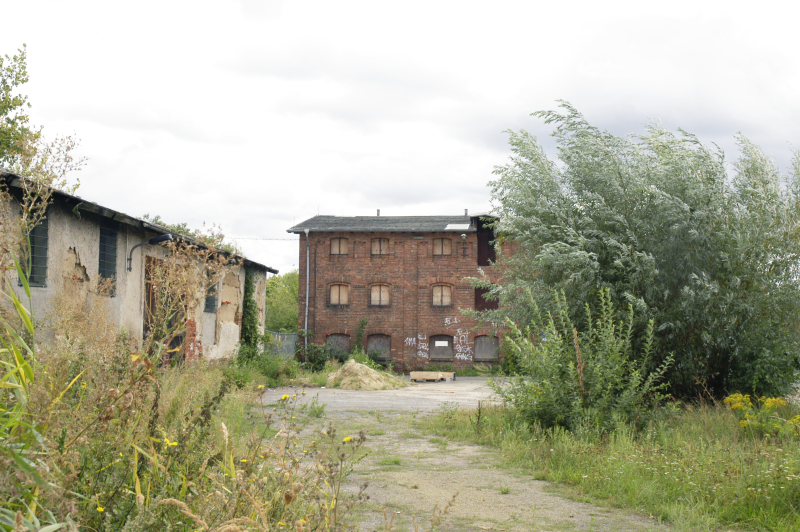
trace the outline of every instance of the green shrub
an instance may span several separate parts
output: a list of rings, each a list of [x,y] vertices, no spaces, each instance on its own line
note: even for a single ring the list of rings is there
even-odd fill
[[[649,372],[648,367],[653,339],[653,323],[649,322],[645,335],[641,340],[642,353],[633,353],[633,310],[630,306],[624,323],[614,323],[615,312],[608,289],[599,291],[600,313],[594,321],[587,305],[586,310],[586,331],[579,333],[568,317],[568,306],[563,293],[554,296],[554,314],[548,314],[546,321],[535,317],[531,326],[521,329],[511,321],[507,321],[510,332],[506,337],[506,349],[518,359],[521,377],[509,387],[497,386],[498,393],[529,421],[547,427],[559,426],[574,430],[579,429],[593,434],[602,433],[628,423],[639,426],[650,416],[652,408],[665,398],[661,391],[666,384],[659,383],[671,359]]]

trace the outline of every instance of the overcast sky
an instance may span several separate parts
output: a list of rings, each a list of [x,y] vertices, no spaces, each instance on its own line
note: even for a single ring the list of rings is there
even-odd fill
[[[558,98],[570,101],[595,125],[617,134],[638,133],[652,119],[698,134],[705,143],[717,142],[734,159],[733,134],[741,131],[786,169],[793,149],[800,146],[800,72],[798,68],[797,5],[789,2],[676,1],[666,2],[599,2],[335,1],[249,0],[71,1],[0,0],[0,54],[11,55],[26,42],[30,80],[23,90],[32,102],[31,117],[49,136],[76,133],[90,162],[81,173],[78,195],[131,215],[158,214],[168,222],[215,223],[237,238],[249,258],[284,271],[297,268],[298,245],[292,238],[285,229],[314,215],[401,215],[436,215],[488,211],[491,170],[508,159],[507,129],[527,129],[552,150],[549,128],[529,113],[556,107]]]

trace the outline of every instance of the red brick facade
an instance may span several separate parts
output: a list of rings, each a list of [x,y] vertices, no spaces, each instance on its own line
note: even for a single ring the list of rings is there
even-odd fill
[[[309,341],[320,345],[332,338],[351,342],[360,320],[368,318],[363,346],[385,345],[388,335],[391,362],[404,371],[422,368],[432,363],[465,367],[477,362],[493,363],[498,361],[496,334],[486,328],[477,329],[474,320],[463,317],[461,310],[476,308],[476,298],[482,297],[463,278],[477,277],[479,267],[492,278],[497,278],[496,266],[479,266],[479,252],[485,265],[488,242],[484,234],[483,243],[472,226],[470,231],[408,232],[309,231],[308,237],[300,231],[299,276],[299,330],[305,329],[306,257],[308,252],[309,290],[308,321]],[[332,254],[331,239],[346,238],[346,253]],[[341,291],[347,297],[346,304],[336,304]],[[331,296],[331,285],[339,285]],[[374,239],[385,239],[374,245]]]

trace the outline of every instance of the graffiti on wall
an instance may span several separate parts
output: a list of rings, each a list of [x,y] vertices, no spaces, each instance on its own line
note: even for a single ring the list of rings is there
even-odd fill
[[[458,328],[454,337],[454,355],[456,359],[471,361],[473,360],[473,345],[469,338],[469,331],[464,329]]]
[[[429,358],[429,343],[426,335],[418,334],[417,339],[417,357],[424,358]]]

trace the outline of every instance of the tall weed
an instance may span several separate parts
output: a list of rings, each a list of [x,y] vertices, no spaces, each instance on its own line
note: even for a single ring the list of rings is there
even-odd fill
[[[555,312],[544,319],[539,315],[530,326],[521,329],[511,321],[507,321],[506,350],[518,363],[520,377],[508,384],[496,386],[497,393],[518,411],[526,421],[548,427],[558,426],[587,433],[603,432],[631,423],[640,428],[649,419],[652,408],[664,400],[662,377],[671,362],[671,358],[653,370],[648,370],[653,344],[653,322],[648,324],[640,353],[634,353],[633,322],[633,309],[629,306],[625,322],[618,323],[608,289],[600,291],[600,313],[594,318],[586,305],[586,330],[579,332],[569,319],[568,306],[563,293],[554,295]]]

